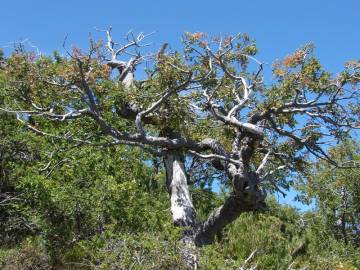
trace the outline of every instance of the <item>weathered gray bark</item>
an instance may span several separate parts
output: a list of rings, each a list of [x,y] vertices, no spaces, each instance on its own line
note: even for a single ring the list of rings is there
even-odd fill
[[[191,227],[194,226],[195,222],[196,213],[193,205],[188,187],[187,180],[187,176],[185,170],[184,164],[180,153],[175,151],[171,151],[165,154],[164,160],[166,171],[167,186],[171,199],[171,210],[174,223],[179,226],[187,226]]]
[[[132,71],[128,71],[126,75],[124,77],[122,81],[122,83],[123,83],[125,87],[130,87],[133,83],[134,79],[134,75]]]
[[[175,225],[185,228],[184,233],[181,239],[183,246],[181,250],[183,262],[186,264],[188,269],[197,269],[197,263],[196,249],[193,236],[194,232],[196,214],[188,187],[188,182],[183,159],[180,152],[174,151],[168,151],[164,157],[164,161],[166,172],[166,183],[171,199],[171,208],[172,218]]]
[[[134,78],[134,66],[130,65],[132,64],[131,62],[127,63],[122,61],[120,61],[113,59],[113,60],[108,62],[107,65],[111,67],[113,70],[114,68],[118,69],[119,73],[119,81],[123,83],[125,87],[129,87],[133,84]]]

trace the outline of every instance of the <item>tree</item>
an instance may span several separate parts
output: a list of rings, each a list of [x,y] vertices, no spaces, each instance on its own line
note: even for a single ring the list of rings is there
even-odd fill
[[[346,245],[352,245],[356,247],[360,247],[360,230],[359,226],[360,222],[360,200],[359,167],[355,167],[350,169],[336,168],[332,168],[323,161],[318,161],[307,175],[308,176],[302,178],[299,184],[299,188],[303,193],[301,197],[305,202],[315,200],[319,213],[324,220],[326,230],[335,237],[339,239]],[[346,141],[341,144],[329,150],[329,154],[332,159],[338,161],[343,160],[350,164],[358,162],[360,158],[359,151],[359,145],[353,141]]]
[[[149,44],[142,43],[149,35],[128,33],[124,45],[113,41],[110,29],[104,31],[106,38],[105,42],[91,40],[88,53],[76,48],[66,51],[67,57],[56,52],[52,58],[25,51],[21,45],[5,61],[4,67],[6,76],[3,112],[17,114],[17,119],[29,129],[39,135],[65,141],[76,146],[89,145],[96,147],[123,145],[138,147],[151,154],[157,162],[162,159],[166,173],[166,183],[170,196],[172,217],[175,225],[185,228],[183,241],[201,246],[213,243],[217,233],[244,212],[265,209],[266,190],[279,190],[287,187],[290,174],[305,171],[309,155],[326,161],[335,166],[347,166],[333,159],[325,152],[329,139],[341,140],[349,136],[351,130],[359,128],[359,61],[350,61],[341,75],[333,76],[324,70],[313,54],[313,46],[307,45],[273,65],[275,80],[270,86],[264,83],[262,74],[263,64],[255,58],[257,51],[255,44],[245,33],[231,36],[208,38],[202,33],[185,33],[183,39],[184,49],[183,53],[166,51],[166,44],[155,54],[141,54]],[[205,182],[214,177],[230,190],[223,204],[202,221],[196,220],[196,211],[188,186]],[[145,72],[138,75],[140,79],[135,79],[136,71],[145,66]],[[66,123],[67,131],[59,128]]]

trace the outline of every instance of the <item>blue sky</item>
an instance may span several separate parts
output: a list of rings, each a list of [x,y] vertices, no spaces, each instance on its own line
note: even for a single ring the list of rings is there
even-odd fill
[[[239,32],[246,32],[252,37],[256,39],[260,50],[260,57],[262,61],[271,64],[274,59],[283,57],[305,43],[312,42],[316,45],[318,55],[326,67],[335,72],[340,70],[346,60],[360,57],[360,36],[359,23],[360,1],[356,0],[304,0],[300,1],[276,0],[268,1],[264,0],[212,1],[191,1],[187,0],[179,1],[139,1],[118,1],[68,0],[56,1],[34,0],[30,1],[22,0],[12,1],[7,0],[1,1],[0,32],[0,48],[11,42],[24,38],[28,38],[44,52],[50,52],[54,49],[61,49],[64,37],[67,33],[69,42],[82,47],[86,46],[88,32],[95,32],[94,27],[105,28],[112,24],[115,36],[121,37],[130,29],[147,32],[157,31],[152,40],[159,43],[167,41],[174,47],[179,46],[181,34],[185,31],[195,32],[200,31],[212,34],[233,34]]]
[[[304,0],[300,1],[278,0],[270,0],[206,1],[200,0],[166,1],[162,0],[156,1],[116,1],[70,0],[55,1],[35,0],[29,1],[23,0],[1,1],[0,20],[0,47],[7,49],[10,43],[27,38],[44,53],[49,53],[56,49],[61,49],[65,35],[68,35],[68,43],[86,48],[89,32],[96,32],[94,28],[106,28],[111,25],[114,30],[114,38],[121,38],[129,30],[148,32],[156,31],[155,35],[150,40],[159,45],[165,42],[169,42],[173,48],[179,47],[181,35],[185,31],[195,32],[199,31],[211,34],[234,34],[238,32],[245,32],[255,39],[260,50],[259,59],[267,64],[264,69],[268,75],[273,61],[289,54],[302,45],[311,42],[316,45],[316,54],[327,69],[335,73],[339,72],[347,60],[360,58],[360,37],[359,22],[360,0]],[[286,201],[290,201],[295,192],[291,192]]]

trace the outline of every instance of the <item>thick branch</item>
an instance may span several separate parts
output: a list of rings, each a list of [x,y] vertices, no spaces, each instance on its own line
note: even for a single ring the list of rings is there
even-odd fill
[[[195,242],[197,246],[202,246],[212,244],[214,240],[217,233],[227,225],[234,221],[242,213],[257,210],[265,208],[264,198],[264,194],[258,191],[253,194],[249,194],[248,197],[244,196],[237,196],[233,194],[225,200],[224,204],[213,212],[208,218],[200,227],[195,237]]]

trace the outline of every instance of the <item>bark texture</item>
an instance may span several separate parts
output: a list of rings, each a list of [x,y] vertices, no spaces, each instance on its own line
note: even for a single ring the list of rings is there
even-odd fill
[[[171,206],[172,218],[175,225],[185,228],[184,233],[181,239],[183,246],[181,249],[181,253],[183,261],[188,269],[197,269],[198,261],[197,263],[196,247],[194,241],[194,230],[196,223],[196,213],[192,201],[188,187],[187,175],[186,175],[184,163],[181,153],[174,151],[172,151],[165,154],[164,161],[166,172],[166,182],[171,200]]]
[[[180,152],[169,152],[165,155],[164,160],[166,171],[167,183],[167,187],[170,194],[171,200],[171,210],[174,223],[179,226],[186,226],[193,227],[195,223],[196,212],[193,205],[188,187],[187,181],[187,177]]]

